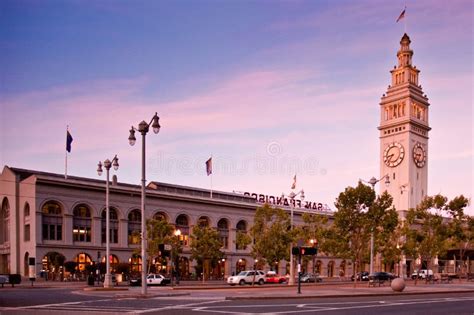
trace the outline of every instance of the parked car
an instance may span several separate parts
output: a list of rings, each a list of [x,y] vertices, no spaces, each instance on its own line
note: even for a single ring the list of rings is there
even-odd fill
[[[373,273],[368,276],[369,280],[389,281],[394,280],[392,279],[397,278],[392,273],[384,272],[377,272]]]
[[[246,270],[248,271],[243,271],[238,274],[239,275],[229,277],[227,280],[227,284],[233,285],[240,284],[238,285],[252,284],[252,282],[257,283],[262,286],[265,282],[265,274],[263,271],[259,270]]]
[[[353,276],[355,275],[352,275],[351,279],[353,282],[355,278],[358,280],[356,281],[368,281],[369,279],[369,272],[365,271],[357,273],[357,277],[355,277]]]
[[[279,275],[274,271],[268,271],[266,275],[265,276],[265,282],[268,283],[282,283],[286,282],[286,277],[284,276]]]
[[[147,274],[146,281],[147,285],[164,285],[172,283],[170,278],[167,278],[160,274],[149,274],[148,276]]]
[[[135,274],[137,275],[130,275],[129,284],[131,286],[141,286],[142,282],[141,279],[141,275],[139,274]]]
[[[431,277],[434,275],[432,270],[422,269],[420,271],[416,270],[412,273],[411,277],[413,280],[417,278],[418,276],[418,279],[426,279],[426,277],[427,275]]]
[[[301,276],[301,282],[309,283],[310,282],[322,282],[322,278],[318,275],[320,274],[307,273],[303,273]]]

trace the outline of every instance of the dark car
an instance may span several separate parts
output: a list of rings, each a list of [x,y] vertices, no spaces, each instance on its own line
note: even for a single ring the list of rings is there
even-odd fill
[[[376,272],[369,275],[369,280],[387,281],[390,281],[394,279],[396,277],[392,274],[387,272]]]
[[[131,275],[129,281],[129,285],[132,286],[141,286],[142,283],[141,276],[140,274],[136,275]]]
[[[368,281],[369,279],[369,272],[364,271],[362,272],[357,273],[357,277],[356,277],[357,281]],[[354,281],[355,277],[354,275],[352,275],[351,280]]]
[[[310,282],[322,282],[322,278],[318,275],[320,274],[307,273],[303,273],[301,276],[301,282],[309,283]]]

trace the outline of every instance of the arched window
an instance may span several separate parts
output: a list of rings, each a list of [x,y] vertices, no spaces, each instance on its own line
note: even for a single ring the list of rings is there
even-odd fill
[[[141,214],[139,210],[135,209],[130,212],[128,216],[128,243],[131,244],[139,244],[141,239],[140,235],[141,233]]]
[[[75,207],[73,211],[73,241],[84,242],[91,242],[91,211],[87,205],[82,204]]]
[[[109,220],[109,233],[110,243],[118,243],[118,236],[119,224],[118,220],[117,211],[114,207],[110,207]],[[102,212],[101,219],[101,239],[102,243],[106,243],[106,210],[105,208]]]
[[[240,258],[236,263],[236,274],[240,273],[242,271],[246,270],[246,259]]]
[[[189,240],[189,222],[187,216],[183,214],[180,214],[176,219],[176,229],[178,229],[181,231],[181,235],[179,237],[182,245],[187,246],[188,246]]]
[[[210,225],[210,219],[206,216],[201,216],[198,220],[198,222],[199,226],[204,227],[209,227]]]
[[[117,264],[118,266],[119,261],[118,257],[115,255],[111,254],[110,257],[110,264],[111,272],[114,273],[116,272]],[[106,258],[104,255],[101,259],[101,261],[105,266],[106,262]]]
[[[53,201],[49,201],[43,205],[42,210],[42,236],[43,240],[62,240],[62,227],[63,223],[62,212],[61,206],[57,202]]]
[[[240,233],[247,234],[247,224],[244,220],[240,220],[237,224],[236,227],[237,233]],[[236,244],[236,249],[239,250],[245,250],[246,248],[246,246],[239,246],[239,244]]]
[[[225,249],[229,248],[228,247],[228,240],[229,234],[228,221],[225,219],[220,219],[218,222],[217,226],[221,241],[223,245],[222,247]]]
[[[3,202],[2,203],[2,207],[0,213],[0,245],[9,241],[9,224],[10,208],[9,203],[7,198],[4,198]]]
[[[29,217],[30,215],[30,208],[29,203],[25,203],[24,210],[24,217]]]
[[[160,221],[167,221],[165,222],[169,221],[167,219],[167,215],[163,212],[158,212],[153,215],[153,219]]]

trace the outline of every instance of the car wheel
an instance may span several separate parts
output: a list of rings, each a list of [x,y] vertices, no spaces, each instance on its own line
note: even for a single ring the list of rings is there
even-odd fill
[[[243,279],[239,281],[239,285],[242,285],[240,286],[245,285],[245,281]]]
[[[259,285],[263,285],[264,284],[264,280],[263,279],[259,279],[258,283]]]
[[[282,279],[280,279],[279,282],[280,284],[286,281]]]

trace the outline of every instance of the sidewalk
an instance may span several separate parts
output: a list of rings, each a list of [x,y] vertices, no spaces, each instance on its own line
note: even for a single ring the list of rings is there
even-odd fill
[[[181,281],[178,286],[159,286],[147,287],[147,296],[142,296],[140,287],[129,287],[125,282],[112,289],[104,289],[101,285],[89,286],[84,282],[69,282],[39,281],[34,283],[32,288],[29,281],[23,282],[13,288],[30,288],[34,289],[63,287],[72,289],[77,293],[87,295],[95,295],[122,298],[127,297],[134,298],[172,297],[187,296],[202,299],[225,299],[229,300],[248,299],[270,299],[293,298],[318,298],[362,296],[406,295],[421,294],[466,293],[474,293],[474,282],[459,282],[455,279],[452,283],[444,284],[428,284],[419,280],[416,286],[413,281],[407,280],[404,292],[394,292],[388,284],[378,287],[368,287],[367,282],[358,282],[355,288],[353,282],[341,281],[331,281],[314,284],[301,284],[301,294],[297,294],[297,285],[291,286],[283,284],[279,285],[231,286],[226,284],[222,281],[210,281],[205,283],[193,281]],[[5,286],[4,290],[12,287]]]

